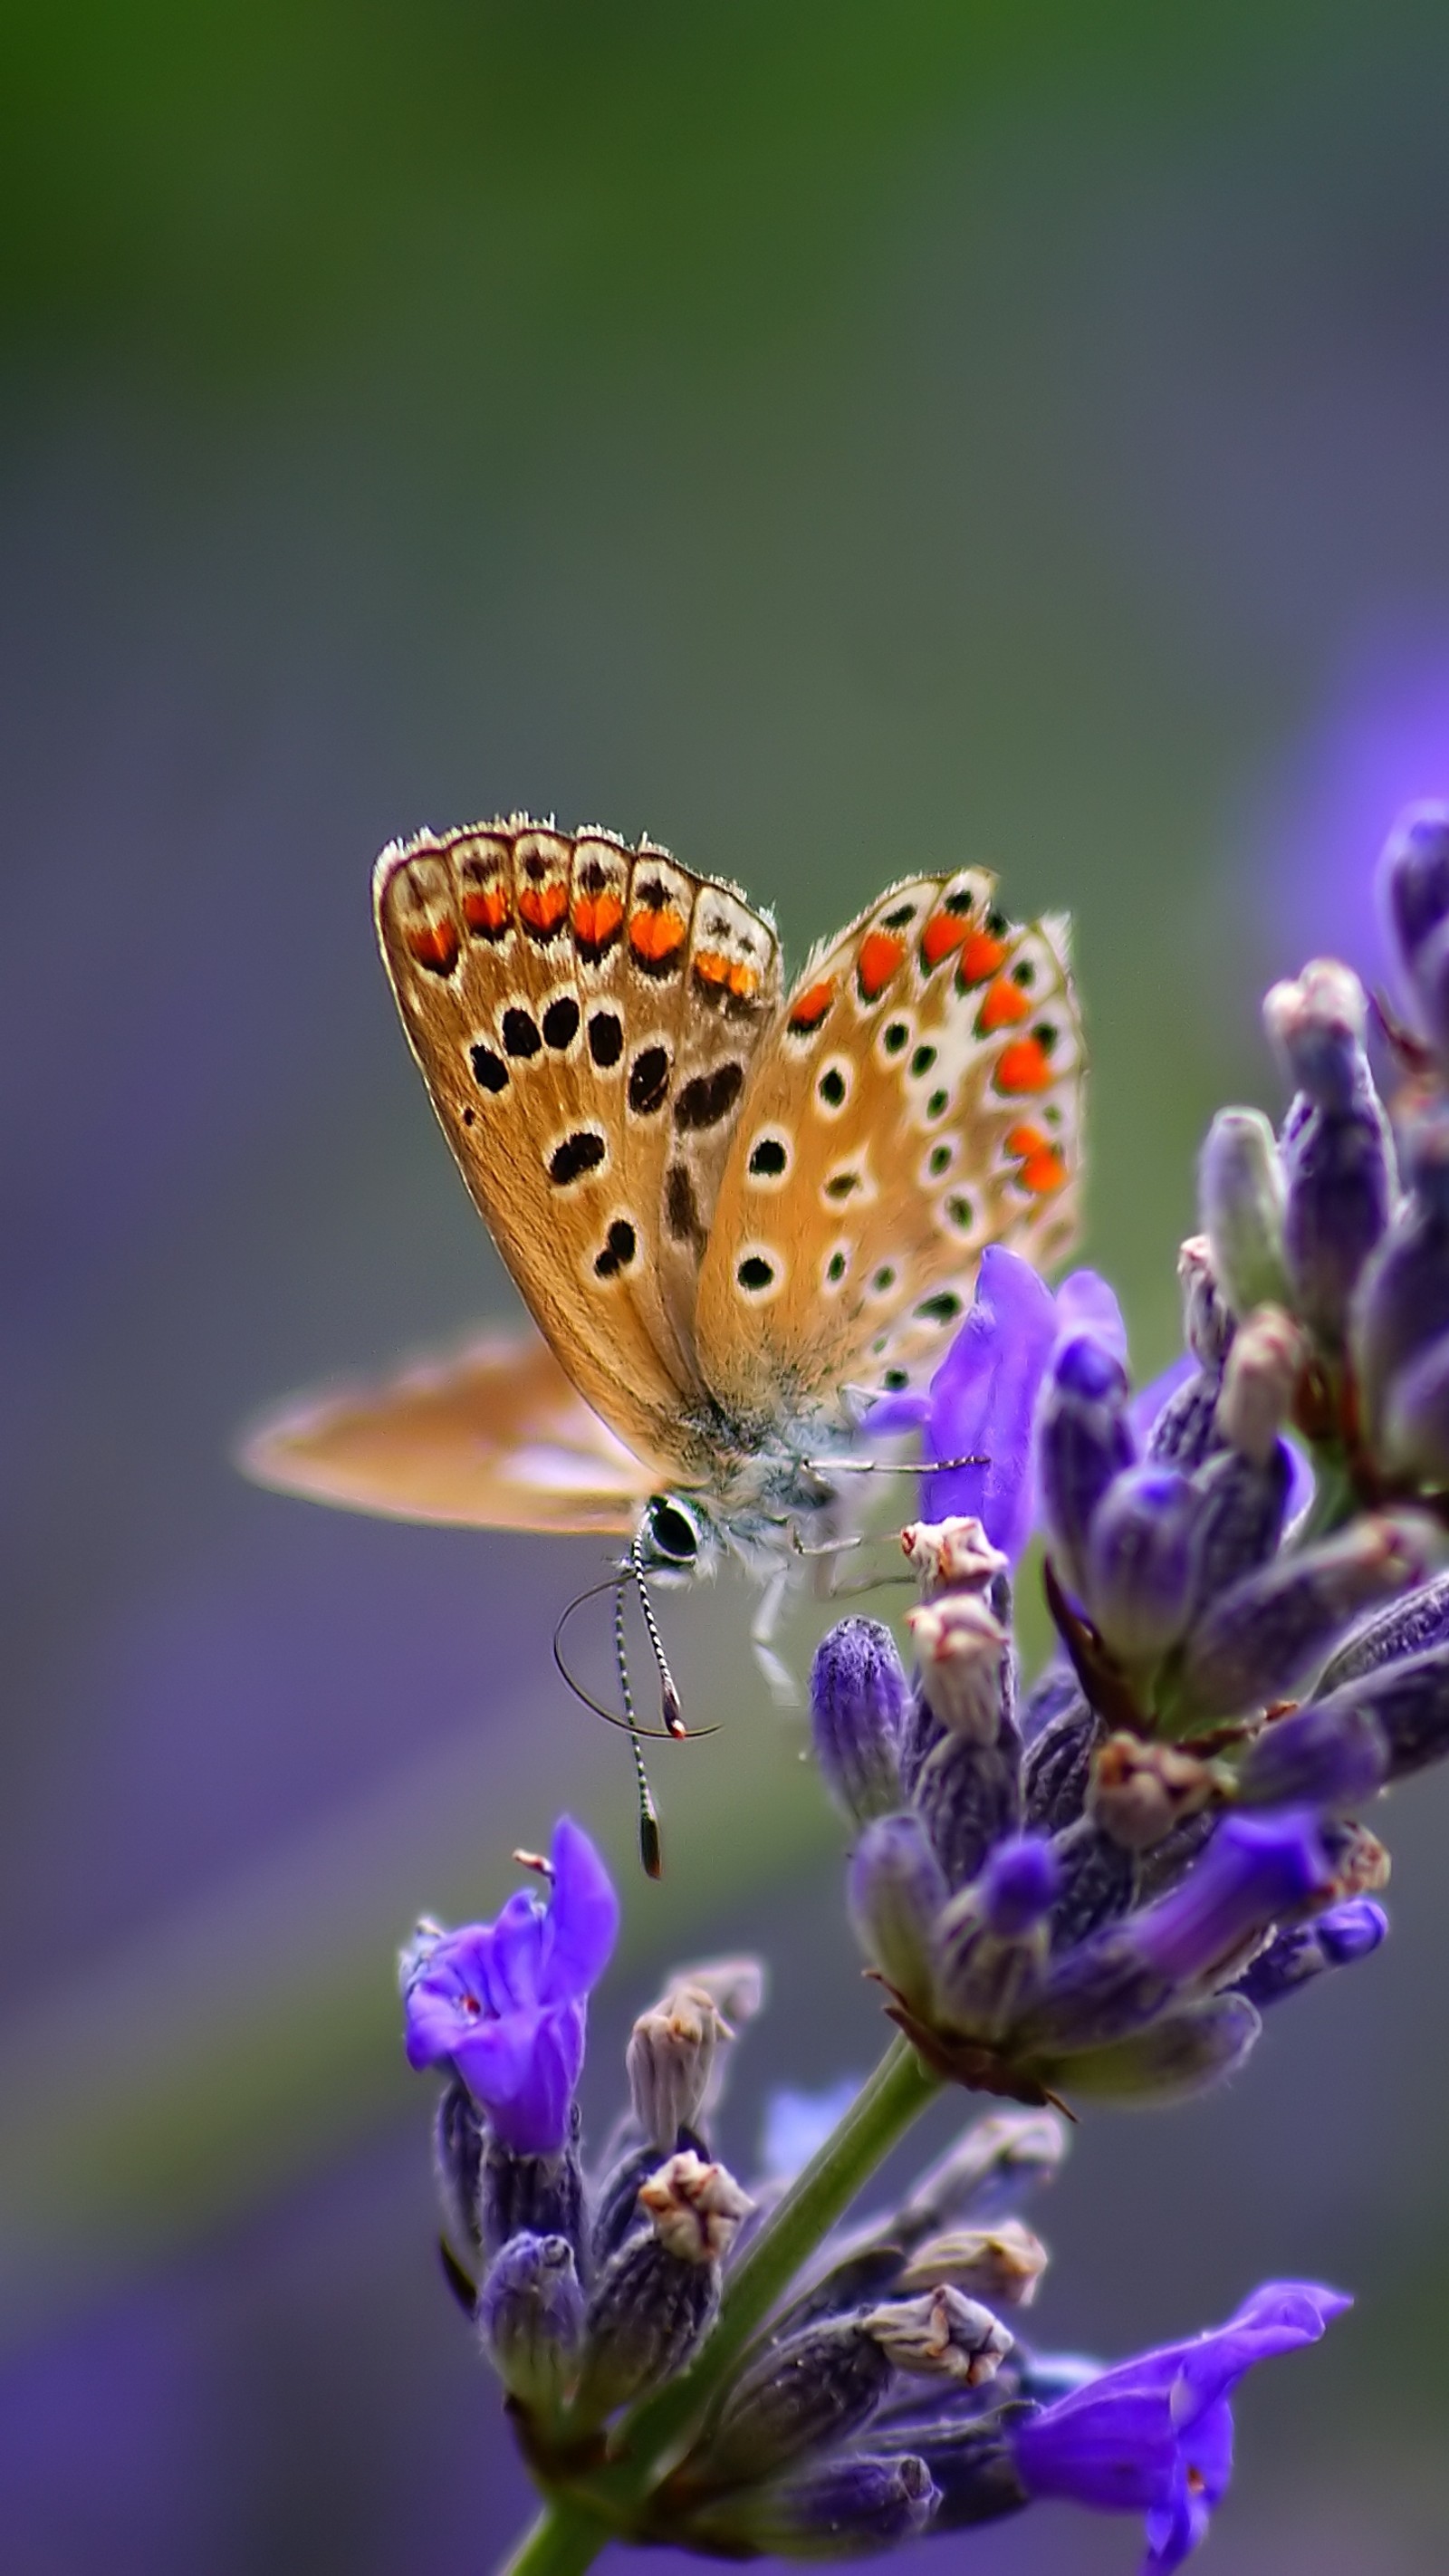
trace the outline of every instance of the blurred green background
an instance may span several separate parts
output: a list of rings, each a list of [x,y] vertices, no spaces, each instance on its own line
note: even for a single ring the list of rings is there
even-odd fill
[[[729,1942],[772,1952],[776,2001],[743,2055],[725,2145],[745,2165],[769,2086],[864,2070],[880,2031],[841,1920],[839,1833],[751,1664],[740,1586],[666,1608],[692,1711],[724,1732],[660,1766],[674,1866],[660,1891],[636,1877],[621,1748],[562,1695],[547,1636],[598,1550],[373,1526],[249,1492],[226,1464],[236,1423],[276,1393],[507,1310],[509,1292],[433,1127],[370,946],[368,865],[390,834],[518,805],[655,836],[776,904],[793,955],[900,872],[982,859],[1016,910],[1072,908],[1095,1062],[1090,1253],[1120,1284],[1144,1372],[1170,1355],[1196,1139],[1221,1096],[1277,1097],[1255,1019],[1262,981],[1324,944],[1377,964],[1366,870],[1400,799],[1449,787],[1449,21],[1440,7],[699,6],[90,5],[0,18],[0,773],[4,779],[0,1584],[8,1687],[0,1807],[0,2527],[15,2574],[485,2569],[525,2508],[488,2379],[433,2277],[425,2088],[401,2068],[389,1954],[417,1910],[489,1911],[565,1794],[626,1871],[626,1947],[596,2011],[587,2099],[603,2125],[628,2020],[672,1958]],[[1046,2223],[1057,2257],[1042,2332],[1108,2354],[1210,2321],[1262,2275],[1306,2270],[1360,2295],[1329,2347],[1251,2390],[1217,2561],[1252,2576],[1441,2570],[1447,2529],[1446,1783],[1429,1779],[1393,1815],[1396,1940],[1369,1967],[1297,2004],[1229,2095],[1174,2116],[1085,2123]],[[982,2576],[1131,2568],[1136,2533],[1048,2512],[980,2540]]]

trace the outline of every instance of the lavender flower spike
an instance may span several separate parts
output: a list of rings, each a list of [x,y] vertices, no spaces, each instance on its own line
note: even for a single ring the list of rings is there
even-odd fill
[[[1010,2429],[1017,2469],[1030,2495],[1068,2499],[1101,2511],[1142,2511],[1148,2545],[1140,2576],[1170,2576],[1202,2541],[1229,2482],[1233,2432],[1230,2398],[1239,2380],[1259,2361],[1319,2339],[1328,2323],[1352,2303],[1343,2295],[1314,2284],[1287,2282],[1260,2286],[1221,2329],[1118,2365]]]
[[[404,1960],[406,2052],[414,2068],[449,2062],[486,2113],[498,2142],[519,2155],[556,2155],[568,2139],[572,2098],[583,2058],[587,1997],[612,1953],[619,1923],[619,1903],[601,1857],[581,1827],[565,1816],[554,1829],[547,1902],[521,1890],[508,1900],[496,1922],[435,1934]]]

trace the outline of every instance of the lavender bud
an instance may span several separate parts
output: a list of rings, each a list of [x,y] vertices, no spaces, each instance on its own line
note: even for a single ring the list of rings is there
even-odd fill
[[[982,1887],[969,1887],[950,1904],[940,1919],[934,1988],[938,2020],[965,2034],[983,2040],[1000,2038],[1010,2028],[1039,1982],[1047,1951],[1045,1916],[1058,1886],[1059,1874],[1049,1843],[1034,1845],[1042,1864],[1028,1896],[1045,1899],[1018,1930],[1002,1933],[992,1930]]]
[[[626,2065],[635,2119],[647,2137],[662,2153],[672,2149],[681,2127],[695,2128],[713,2071],[716,2050],[721,2034],[729,2035],[711,1998],[701,1987],[676,1986],[635,2022],[627,2048]]]
[[[1259,1467],[1265,1467],[1277,1449],[1278,1435],[1291,1418],[1298,1386],[1309,1355],[1306,1335],[1296,1321],[1279,1306],[1265,1305],[1256,1310],[1239,1331],[1225,1366],[1218,1408],[1218,1427],[1229,1446]]]
[[[672,2155],[640,2189],[638,2199],[651,2218],[660,2243],[671,2256],[696,2264],[723,2262],[742,2222],[754,2205],[722,2163],[704,2161],[691,2149]]]
[[[1449,1332],[1449,1115],[1442,1106],[1419,1117],[1404,1139],[1405,1172],[1413,1194],[1366,1269],[1356,1298],[1352,1326],[1352,1346],[1364,1419],[1371,1434],[1379,1425],[1391,1380]]]
[[[1041,1831],[1058,1833],[1077,1821],[1084,1812],[1093,1753],[1102,1733],[1101,1723],[1073,1678],[1073,1696],[1031,1742],[1025,1758],[1023,1778],[1024,1810],[1028,1824]]]
[[[964,2420],[945,2418],[938,2423],[912,2427],[910,2439],[917,2442],[941,2497],[931,2528],[935,2532],[972,2528],[1021,2509],[1029,2500],[1002,2431],[1003,2413],[999,2408],[989,2415]]]
[[[908,2247],[957,2219],[984,2223],[1012,2210],[1023,2197],[1054,2179],[1068,2146],[1068,2128],[1058,2113],[1049,2110],[1005,2110],[975,2120],[920,2180],[893,2222],[893,2233]]]
[[[992,1847],[1017,1827],[1021,1810],[1020,1744],[1013,1729],[1003,1728],[996,1742],[984,1744],[959,1734],[948,1734],[923,1765],[915,1786],[914,1801],[951,1890],[961,1889],[976,1877]]]
[[[1148,1464],[1176,1466],[1189,1473],[1224,1445],[1217,1421],[1217,1403],[1221,1385],[1221,1370],[1199,1370],[1169,1396],[1153,1423],[1147,1439],[1146,1455]]]
[[[1026,1832],[1001,1843],[991,1855],[982,1874],[979,1895],[983,1920],[989,1933],[1002,1940],[1017,1939],[1030,1933],[1048,1916],[1060,1891],[1061,1864],[1048,1838]]]
[[[527,2407],[552,2412],[562,2404],[577,2370],[583,2335],[585,2310],[572,2250],[563,2237],[522,2234],[511,2239],[492,2264],[479,2298],[478,2321],[483,2345],[509,2392]]]
[[[1143,1467],[1118,1475],[1100,1500],[1089,1531],[1085,1569],[1086,1594],[1094,1619],[1107,1642],[1128,1666],[1154,1666],[1177,1640],[1186,1626],[1194,1579],[1197,1492],[1188,1477],[1171,1468]]]
[[[719,2265],[671,2252],[652,2231],[629,2236],[602,2272],[590,2298],[586,2320],[585,2354],[573,2408],[580,2421],[595,2423],[682,2369],[708,2330],[719,2304]]]
[[[858,2316],[822,2320],[776,2342],[731,2391],[700,2466],[700,2475],[717,2488],[762,2481],[808,2453],[845,2441],[867,2422],[891,2382],[894,2364]]]
[[[1279,1807],[1301,1805],[1348,1812],[1375,1797],[1386,1776],[1390,1751],[1384,1732],[1369,1709],[1340,1697],[1311,1704],[1266,1726],[1245,1755],[1238,1776],[1238,1799],[1243,1806]]]
[[[1173,1746],[1150,1743],[1124,1732],[1110,1736],[1100,1747],[1092,1764],[1087,1810],[1102,1832],[1128,1852],[1143,1853],[1158,1847],[1185,1820],[1200,1813],[1217,1796],[1218,1776],[1208,1763]]]
[[[439,2096],[434,2127],[434,2154],[435,2172],[448,2235],[459,2249],[477,2251],[481,2244],[479,2201],[484,2142],[483,2122],[467,2088],[457,2076],[450,2076]]]
[[[1423,1581],[1429,1526],[1406,1515],[1364,1516],[1328,1540],[1276,1560],[1233,1585],[1212,1604],[1189,1636],[1172,1695],[1172,1731],[1187,1733],[1209,1721],[1237,1715],[1290,1694],[1322,1658],[1336,1636],[1361,1610]]]
[[[1387,1781],[1402,1779],[1442,1759],[1449,1751],[1449,1654],[1440,1647],[1422,1654],[1400,1658],[1348,1683],[1311,1704],[1313,1712],[1332,1726],[1359,1718],[1372,1721],[1387,1745]]]
[[[1195,1480],[1198,1494],[1194,1616],[1231,1585],[1274,1556],[1283,1536],[1292,1484],[1292,1463],[1285,1443],[1275,1441],[1265,1462],[1259,1465],[1235,1447],[1223,1449],[1200,1469]]]
[[[1360,1099],[1364,1072],[1367,1007],[1361,983],[1352,970],[1333,958],[1311,960],[1296,980],[1279,982],[1270,989],[1263,1003],[1263,1021],[1292,1081],[1313,1106],[1339,1115],[1355,1107]]]
[[[865,1828],[850,1864],[847,1886],[848,1908],[859,1943],[893,1990],[915,2005],[928,2004],[936,1920],[949,1898],[949,1885],[918,1817],[902,1815],[875,1820]]]
[[[852,1616],[839,1622],[822,1640],[813,1660],[810,1685],[813,1742],[828,1790],[847,1815],[859,1823],[897,1810],[903,1801],[898,1756],[908,1692],[906,1676],[889,1630],[873,1619]]]
[[[1065,1576],[1074,1589],[1085,1594],[1088,1540],[1092,1520],[1111,1481],[1133,1463],[1126,1371],[1113,1352],[1086,1333],[1077,1332],[1060,1343],[1053,1355],[1038,1407],[1036,1426],[1039,1477],[1047,1526]]]
[[[874,2553],[932,2528],[940,2493],[924,2461],[912,2453],[876,2457],[850,2453],[767,2488],[744,2489],[716,2499],[690,2517],[680,2537],[723,2556],[760,2555],[810,2558]]]
[[[1068,1711],[1084,1705],[1080,1684],[1071,1666],[1063,1657],[1047,1665],[1031,1687],[1020,1710],[1019,1725],[1024,1744],[1030,1750],[1052,1723]]]
[[[906,1620],[918,1658],[922,1687],[933,1716],[948,1732],[982,1745],[992,1744],[999,1733],[1006,1702],[1011,1645],[1009,1632],[979,1595],[948,1594],[907,1611]]]
[[[577,2251],[582,2241],[583,2186],[577,2150],[572,2143],[556,2155],[520,2155],[486,2134],[480,2169],[479,2202],[481,2240],[484,2252],[494,2257],[513,2236],[525,2232],[541,2237],[560,2235]],[[575,2107],[573,2123],[576,2137],[579,2117]]]
[[[1138,1883],[1137,1857],[1104,1832],[1093,1818],[1085,1815],[1053,1837],[1055,1852],[1062,1870],[1062,1888],[1051,1918],[1052,1949],[1061,1950],[1080,1942],[1107,1923],[1127,1913],[1134,1901]]]
[[[1199,1163],[1199,1200],[1204,1228],[1211,1247],[1213,1273],[1232,1312],[1241,1319],[1264,1303],[1284,1304],[1288,1293],[1283,1244],[1285,1187],[1275,1134],[1268,1120],[1257,1110],[1230,1108],[1218,1113],[1208,1134]]]
[[[1388,1919],[1382,1908],[1368,1898],[1354,1898],[1309,1922],[1278,1933],[1237,1982],[1234,1991],[1245,1996],[1260,2011],[1329,1969],[1351,1964],[1374,1951],[1388,1934]]]
[[[1397,821],[1378,865],[1379,902],[1406,979],[1427,1006],[1435,996],[1425,988],[1421,970],[1423,952],[1449,920],[1449,806],[1427,803],[1407,808]],[[1440,1019],[1426,1009],[1431,1035],[1442,1049],[1446,1033]]]
[[[1315,1697],[1321,1697],[1391,1661],[1426,1652],[1449,1641],[1449,1574],[1442,1574],[1359,1627],[1327,1663],[1316,1686]]]
[[[1184,1339],[1201,1370],[1214,1378],[1219,1376],[1236,1328],[1236,1316],[1219,1282],[1210,1241],[1205,1233],[1185,1239],[1180,1248],[1177,1269],[1182,1305]]]
[[[967,1591],[989,1595],[1000,1580],[1009,1576],[1011,1559],[991,1542],[979,1517],[959,1514],[934,1523],[922,1521],[910,1525],[901,1532],[902,1550],[919,1577],[923,1600],[930,1601],[943,1593]]]
[[[1261,2020],[1251,2004],[1240,1994],[1226,1993],[1172,2014],[1152,2026],[1108,2047],[1071,2056],[1054,2068],[1048,2060],[1043,2066],[1044,2080],[1069,2087],[1077,2094],[1132,2105],[1164,2104],[1190,2098],[1241,2067],[1261,2032]]]
[[[651,2138],[642,2144],[632,2142],[608,2167],[598,2188],[591,2239],[592,2272],[598,2274],[631,2234],[648,2232],[650,2220],[638,2201],[641,2188],[659,2166],[659,2149]],[[632,2121],[625,2124],[627,2139],[638,2141]]]
[[[1449,1337],[1448,1333],[1401,1371],[1391,1383],[1383,1410],[1378,1452],[1391,1473],[1439,1491],[1449,1484]]]
[[[993,2229],[958,2229],[928,2238],[912,2255],[898,2277],[897,2288],[903,2293],[949,2286],[989,2305],[1030,2305],[1049,2258],[1042,2241],[1019,2221],[1009,2218]]]
[[[950,2285],[939,2284],[917,2296],[886,2301],[864,2312],[859,2320],[897,2369],[909,2375],[946,2379],[970,2390],[993,2379],[1013,2345],[1012,2335],[989,2310]]]

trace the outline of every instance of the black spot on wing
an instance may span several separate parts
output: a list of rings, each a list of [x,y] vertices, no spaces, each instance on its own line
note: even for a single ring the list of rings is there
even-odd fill
[[[642,1049],[630,1067],[627,1091],[629,1107],[637,1116],[648,1116],[657,1111],[665,1100],[669,1088],[670,1065],[668,1050],[661,1044]]]
[[[547,1167],[550,1180],[555,1186],[565,1187],[597,1168],[605,1161],[606,1140],[597,1130],[579,1129],[567,1136],[552,1152]]]
[[[527,1010],[518,1006],[511,1006],[503,1013],[502,1032],[504,1048],[508,1056],[515,1059],[530,1059],[539,1053],[543,1042],[536,1022]]]
[[[676,1098],[674,1116],[676,1127],[682,1131],[704,1131],[722,1122],[734,1108],[744,1085],[744,1065],[736,1060],[729,1060],[709,1072],[696,1075],[684,1084]]]

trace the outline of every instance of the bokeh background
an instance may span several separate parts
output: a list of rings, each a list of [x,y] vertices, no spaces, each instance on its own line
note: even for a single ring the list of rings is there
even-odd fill
[[[0,2553],[13,2576],[485,2574],[526,2507],[490,2385],[434,2275],[425,2088],[401,2067],[390,1953],[415,1913],[490,1910],[565,1794],[626,1872],[627,1935],[595,2020],[587,2098],[603,2121],[628,2020],[671,1958],[747,1942],[776,1960],[774,2006],[743,2052],[725,2145],[747,2163],[768,2089],[864,2070],[880,2031],[841,1920],[840,1836],[750,1662],[739,1586],[667,1608],[685,1688],[722,1733],[660,1766],[675,1865],[659,1891],[632,1874],[625,1763],[552,1675],[548,1630],[598,1550],[376,1526],[251,1492],[227,1465],[235,1424],[275,1394],[507,1310],[510,1293],[434,1129],[371,950],[368,866],[394,831],[518,805],[651,833],[776,902],[793,953],[903,870],[988,859],[1016,908],[1071,904],[1096,1060],[1091,1252],[1120,1283],[1144,1370],[1167,1358],[1195,1142],[1220,1097],[1277,1098],[1255,1019],[1263,979],[1327,943],[1377,964],[1366,871],[1399,800],[1449,786],[1449,20],[1437,5],[969,6],[962,0],[723,6],[78,0],[0,20],[0,774],[3,778],[3,1793],[0,1797]],[[1171,2117],[1086,2121],[1045,2221],[1057,2255],[1042,2331],[1110,2355],[1217,2318],[1259,2276],[1300,2269],[1360,2294],[1331,2344],[1253,2385],[1215,2563],[1246,2576],[1426,2576],[1446,2563],[1449,2367],[1448,1781],[1429,1779],[1395,1815],[1395,1940],[1371,1965],[1297,2003],[1228,2095]],[[1012,2576],[1130,2569],[1136,2532],[1053,2511],[920,2560]]]

